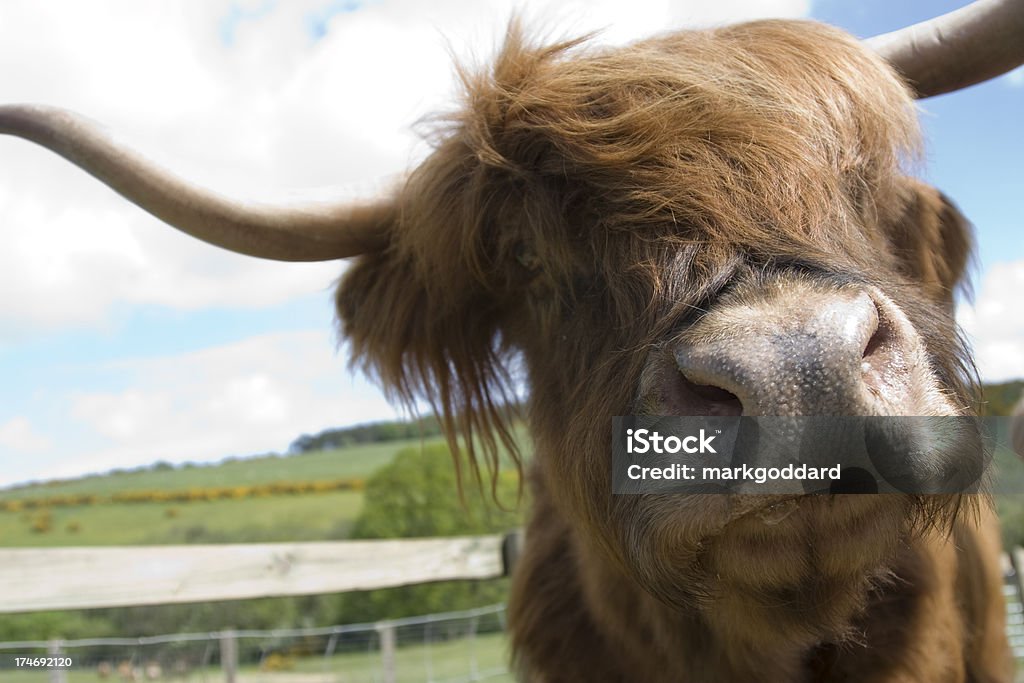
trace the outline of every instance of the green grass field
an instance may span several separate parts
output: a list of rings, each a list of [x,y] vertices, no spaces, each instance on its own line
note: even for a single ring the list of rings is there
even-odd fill
[[[174,504],[162,503],[106,503],[49,510],[53,527],[46,533],[33,532],[32,525],[40,511],[0,512],[0,546],[31,547],[250,542],[281,542],[343,538],[362,507],[363,493],[346,491],[296,496],[282,496]]]
[[[0,512],[0,547],[35,547],[297,541],[345,539],[362,506],[362,491],[351,491],[190,502],[146,502],[120,503],[103,500],[116,493],[147,491],[184,491],[189,489],[243,486],[281,482],[308,482],[370,477],[375,471],[392,460],[399,450],[440,443],[439,436],[368,444],[286,457],[270,456],[225,461],[215,465],[113,473],[71,480],[0,490],[0,501],[21,501],[67,495],[93,495],[102,498],[95,504]],[[520,443],[527,443],[525,428],[515,431]]]
[[[413,645],[397,648],[395,660],[396,680],[400,683],[421,683],[425,681],[485,680],[496,683],[512,683],[515,679],[506,672],[508,657],[507,640],[504,634],[499,633],[427,645]],[[381,680],[381,656],[378,650],[322,657],[313,656],[291,661],[286,669],[278,671],[265,671],[254,665],[239,667],[238,683],[361,683]],[[0,671],[0,681],[7,683],[44,683],[50,680],[47,671],[7,671]],[[186,676],[174,676],[171,680],[183,683],[198,683],[223,680],[223,673],[216,666],[192,671]],[[95,670],[88,667],[68,670],[67,683],[94,683],[99,679]]]
[[[228,461],[215,465],[107,474],[67,481],[0,490],[0,501],[60,495],[92,494],[106,497],[115,492],[142,490],[181,490],[195,487],[236,486],[288,481],[332,480],[349,477],[365,477],[391,460],[395,453],[403,448],[438,442],[437,436],[426,440],[414,439],[352,446],[346,448],[285,457],[257,457]]]
[[[454,680],[514,681],[510,674],[497,674],[508,667],[507,639],[504,633],[480,635],[473,639],[458,639],[443,643],[400,647],[396,650],[395,665],[397,681],[403,683]],[[292,670],[296,674],[322,674],[327,680],[380,681],[381,663],[380,652],[374,651],[341,655],[329,658],[305,658],[296,662]],[[242,680],[254,682],[263,680],[272,683],[274,675],[264,672],[242,672]],[[474,671],[478,674],[493,673],[493,677],[473,679],[469,677]]]
[[[0,546],[25,547],[295,541],[345,538],[362,505],[363,494],[356,491],[176,503],[109,503],[0,513]],[[138,472],[126,472],[0,491],[0,501],[39,498],[61,495],[88,494],[105,497],[115,493],[145,490],[177,491],[193,488],[238,486],[286,481],[308,481],[365,478],[392,459],[400,449],[437,442],[437,437],[427,440],[418,439],[352,446],[347,448],[286,457],[261,457],[229,461],[217,465]],[[49,520],[45,534],[33,529],[44,514]]]

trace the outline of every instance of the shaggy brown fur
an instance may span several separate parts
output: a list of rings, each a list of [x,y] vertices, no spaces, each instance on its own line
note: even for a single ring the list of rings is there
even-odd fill
[[[950,414],[970,414],[973,399],[970,364],[952,318],[952,291],[961,281],[970,243],[969,227],[944,196],[904,174],[919,145],[913,102],[889,67],[846,34],[813,23],[766,21],[709,31],[676,33],[619,49],[589,49],[580,41],[536,48],[514,27],[491,72],[465,76],[466,106],[439,124],[435,152],[402,187],[387,250],[359,257],[339,284],[336,307],[356,357],[402,400],[428,399],[444,417],[450,439],[480,444],[467,462],[494,461],[498,440],[510,441],[504,411],[522,369],[530,392],[529,419],[537,450],[532,479],[535,507],[510,609],[516,660],[524,680],[550,683],[609,681],[1004,681],[1009,677],[1002,627],[995,526],[987,507],[968,500],[878,496],[828,496],[802,502],[800,513],[768,531],[744,518],[727,524],[726,497],[611,496],[608,455],[612,416],[640,412],[638,386],[651,354],[671,343],[729,291],[756,291],[760,283],[806,281],[820,288],[873,287],[894,303],[922,340],[928,373]]]

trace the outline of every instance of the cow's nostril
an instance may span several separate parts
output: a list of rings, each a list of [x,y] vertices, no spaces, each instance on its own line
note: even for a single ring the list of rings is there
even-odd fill
[[[673,352],[682,380],[674,380],[682,403],[701,412],[675,413],[693,415],[825,415],[859,414],[883,404],[896,403],[904,390],[909,364],[906,327],[899,309],[873,288],[858,291],[808,291],[804,300],[786,318],[773,308],[775,300],[756,305],[747,301],[723,303],[685,333]],[[729,326],[739,329],[739,333],[726,331]]]
[[[872,304],[875,309],[871,317],[867,322],[868,330],[871,330],[863,351],[862,356],[864,359],[868,359],[883,350],[892,333],[891,327],[878,309],[877,305],[872,300]]]
[[[679,372],[673,391],[673,407],[675,414],[687,416],[736,416],[741,415],[743,411],[741,402],[735,394],[723,388],[709,384],[701,384],[693,381],[686,377],[684,372]]]
[[[711,385],[706,385],[690,383],[690,389],[700,397],[710,402],[717,403],[727,403],[735,401],[738,402],[736,395],[722,388]]]
[[[864,359],[868,359],[878,351],[881,347],[883,342],[884,336],[881,326],[879,326],[871,335],[865,347],[862,355]]]
[[[874,328],[866,342],[862,353],[861,368],[863,379],[868,389],[876,394],[882,391],[887,382],[887,376],[891,374],[894,365],[898,364],[899,356],[896,350],[898,346],[898,335],[892,322],[876,304],[875,309],[876,315],[871,324]]]

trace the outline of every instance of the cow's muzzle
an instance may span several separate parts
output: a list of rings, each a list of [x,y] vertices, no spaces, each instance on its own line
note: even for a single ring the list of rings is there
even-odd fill
[[[686,331],[672,348],[679,375],[673,379],[677,385],[664,391],[674,415],[920,415],[953,414],[929,368],[923,343],[904,313],[889,299],[874,287],[845,287],[837,289],[814,283],[781,280],[767,290],[748,294],[741,291],[721,302]]]

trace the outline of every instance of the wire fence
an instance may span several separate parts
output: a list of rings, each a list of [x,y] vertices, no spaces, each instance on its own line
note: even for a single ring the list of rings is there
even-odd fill
[[[42,681],[54,683],[173,681],[183,683],[418,683],[513,682],[509,673],[504,604],[476,609],[388,621],[328,627],[269,630],[242,630],[132,638],[102,638],[61,641],[0,642],[0,681],[15,683]],[[66,656],[73,663],[68,669],[14,667],[13,657]]]
[[[511,683],[504,605],[494,605],[477,609],[387,621],[326,627],[270,630],[239,630],[202,633],[184,633],[149,637],[15,642],[0,643],[0,681],[14,683],[45,681],[49,683],[143,683],[147,682],[206,683],[467,683],[474,681]],[[1015,571],[1009,568],[1004,585],[1007,608],[1007,632],[1020,672],[1024,676],[1024,601]],[[35,657],[44,655],[69,657],[72,665],[65,670],[14,666],[14,657]]]
[[[1006,599],[1007,617],[1007,633],[1011,648],[1021,670],[1020,680],[1024,680],[1024,597],[1021,593],[1021,586],[1024,585],[1017,574],[1018,571],[1024,571],[1024,567],[1019,566],[1015,568],[1011,566],[1005,575],[1003,592]]]

